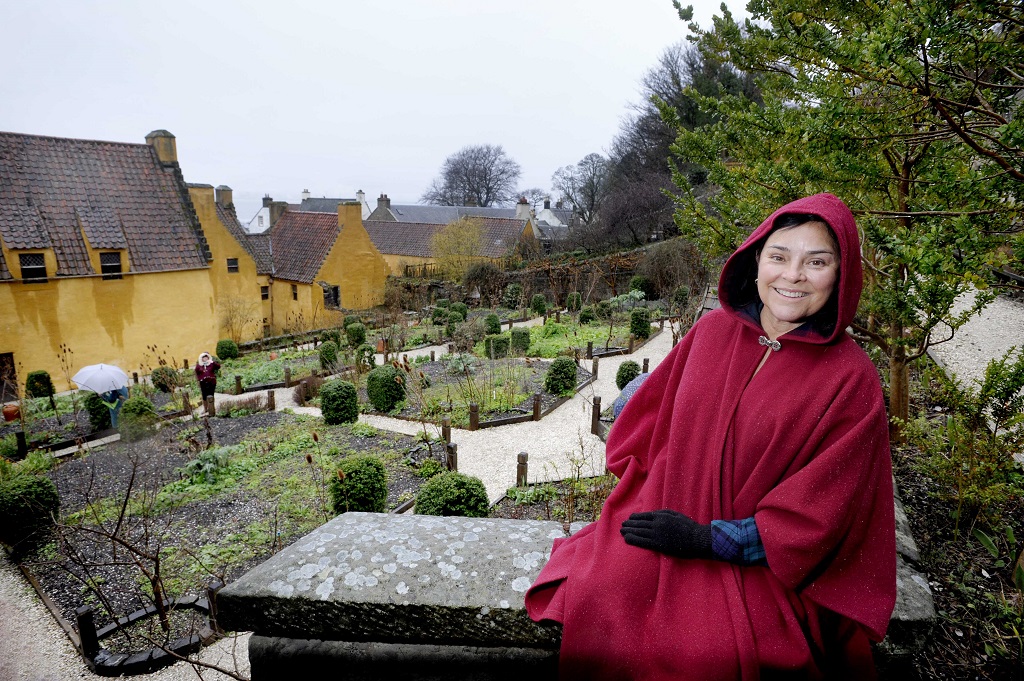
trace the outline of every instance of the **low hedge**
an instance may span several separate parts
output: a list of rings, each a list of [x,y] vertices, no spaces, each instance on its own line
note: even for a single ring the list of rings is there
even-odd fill
[[[445,516],[483,517],[488,516],[489,502],[485,486],[480,479],[456,472],[450,471],[434,475],[422,486],[416,497],[414,512],[422,515]]]

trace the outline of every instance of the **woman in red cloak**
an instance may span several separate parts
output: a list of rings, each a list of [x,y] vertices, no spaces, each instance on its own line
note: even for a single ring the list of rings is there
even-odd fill
[[[567,539],[556,540],[550,559],[525,597],[530,617],[564,624],[559,669],[563,678],[646,679],[873,678],[870,643],[883,639],[895,601],[895,527],[887,419],[877,370],[845,330],[856,312],[862,285],[859,239],[853,215],[839,198],[821,193],[786,205],[767,218],[726,262],[718,287],[722,308],[704,316],[634,394],[612,428],[606,447],[607,468],[620,479],[597,521]]]

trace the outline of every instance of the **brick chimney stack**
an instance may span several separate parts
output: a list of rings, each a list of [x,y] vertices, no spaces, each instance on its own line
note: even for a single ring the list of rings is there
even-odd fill
[[[217,204],[226,209],[233,205],[233,190],[229,187],[225,185],[216,186],[215,193]]]
[[[146,136],[146,143],[154,148],[162,165],[167,166],[176,165],[178,161],[177,157],[175,136],[169,132],[161,129],[153,131]]]
[[[545,198],[544,201],[544,208],[545,210],[549,210],[551,206],[550,205],[551,203],[550,198]]]
[[[527,220],[531,218],[531,208],[528,201],[525,197],[521,197],[517,203],[516,208],[516,219]]]
[[[301,197],[302,201],[308,200],[311,196],[311,195],[308,189],[304,189],[302,192]]]
[[[262,200],[262,208],[268,208],[272,205],[273,201],[272,197],[269,195],[265,195]]]
[[[385,194],[381,193],[377,200],[377,208],[380,209],[382,208],[390,210],[391,202],[390,198]]]

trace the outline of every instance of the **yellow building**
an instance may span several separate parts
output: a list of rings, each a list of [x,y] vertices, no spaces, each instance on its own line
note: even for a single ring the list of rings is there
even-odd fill
[[[383,303],[387,266],[362,225],[360,204],[345,202],[332,214],[285,211],[265,234],[246,234],[236,218],[230,188],[185,183],[178,165],[174,135],[162,130],[148,134],[145,145],[0,133],[0,380],[0,402],[15,398],[14,382],[23,385],[29,371],[46,370],[59,391],[73,387],[68,379],[82,366],[103,362],[145,375],[162,362],[180,366],[215,348],[218,339],[250,340],[258,337],[338,325],[345,309],[365,309]]]
[[[174,137],[165,131],[155,131],[141,144],[66,139],[0,132],[0,375],[10,378],[16,374],[21,384],[29,370],[48,370],[58,390],[70,387],[68,379],[80,366],[103,362],[146,373],[162,360],[180,365],[217,341],[209,263],[210,253],[178,166]],[[2,397],[12,398],[9,384]]]

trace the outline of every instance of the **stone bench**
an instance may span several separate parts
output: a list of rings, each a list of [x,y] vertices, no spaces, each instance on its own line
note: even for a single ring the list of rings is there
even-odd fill
[[[545,563],[553,539],[567,534],[559,522],[357,513],[346,513],[332,520],[221,590],[218,596],[218,623],[226,630],[255,632],[248,642],[253,681],[326,673],[344,679],[522,679],[525,673],[538,680],[556,678],[560,625],[534,623],[526,614],[522,597]],[[917,591],[927,592],[927,584],[901,560],[900,599],[893,622],[913,628],[935,613],[919,606]]]

